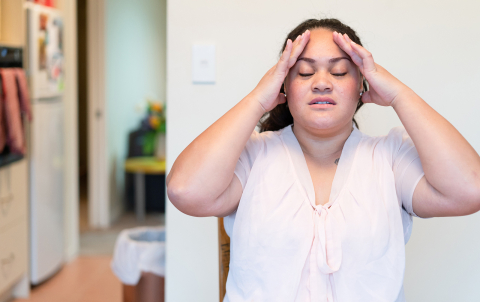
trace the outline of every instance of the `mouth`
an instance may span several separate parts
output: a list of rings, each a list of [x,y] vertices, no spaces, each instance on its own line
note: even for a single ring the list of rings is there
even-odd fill
[[[309,105],[324,105],[331,106],[336,105],[336,102],[332,99],[328,97],[317,97],[309,102]]]

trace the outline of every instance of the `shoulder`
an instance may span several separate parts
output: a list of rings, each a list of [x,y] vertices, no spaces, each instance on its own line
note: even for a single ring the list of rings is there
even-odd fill
[[[366,149],[369,149],[376,154],[387,157],[391,163],[392,163],[399,154],[405,152],[414,147],[413,143],[410,137],[403,126],[398,126],[393,128],[389,131],[387,135],[377,136],[371,136],[364,133],[363,132],[362,147]]]
[[[255,129],[252,133],[248,141],[247,142],[247,147],[252,146],[260,147],[262,145],[266,145],[271,144],[277,142],[279,142],[283,132],[287,129],[290,125],[286,127],[279,130],[273,131],[269,131],[259,132]]]
[[[400,147],[404,143],[410,140],[410,138],[408,134],[403,126],[398,126],[393,128],[389,131],[387,135],[377,136],[371,136],[362,132],[363,141],[368,144],[379,145],[383,147],[393,148],[394,149]]]
[[[285,128],[275,131],[269,131],[259,132],[256,130],[253,131],[244,148],[240,156],[239,161],[244,163],[248,163],[248,166],[252,167],[254,163],[261,154],[264,157],[270,155],[274,152],[279,149],[278,146],[281,145],[281,137],[282,133]]]

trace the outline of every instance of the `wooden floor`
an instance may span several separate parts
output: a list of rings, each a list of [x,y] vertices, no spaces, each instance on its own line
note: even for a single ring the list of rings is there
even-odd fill
[[[71,262],[64,265],[61,271],[53,277],[42,284],[33,288],[29,299],[17,299],[13,302],[122,302],[122,284],[113,273],[110,267],[110,263],[113,254],[115,242],[121,230],[141,226],[156,226],[165,225],[165,213],[148,213],[144,222],[138,223],[134,213],[126,213],[106,230],[93,230],[88,227],[88,214],[86,180],[82,178],[80,189],[80,256]]]
[[[13,302],[113,302],[122,302],[122,284],[115,276],[110,268],[111,256],[81,256],[71,262],[65,265],[62,270],[51,279],[43,284],[33,288],[29,299],[17,299]]]

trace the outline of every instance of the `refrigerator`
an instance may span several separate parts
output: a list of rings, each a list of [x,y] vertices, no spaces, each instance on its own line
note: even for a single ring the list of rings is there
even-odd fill
[[[30,88],[33,118],[31,125],[30,140],[30,241],[30,275],[31,283],[35,285],[45,281],[59,271],[64,261],[64,209],[63,184],[64,166],[63,162],[64,154],[64,142],[63,101],[62,94],[64,87],[63,30],[62,18],[58,10],[41,5],[30,3],[26,8],[27,20],[27,37],[28,67],[27,72]]]

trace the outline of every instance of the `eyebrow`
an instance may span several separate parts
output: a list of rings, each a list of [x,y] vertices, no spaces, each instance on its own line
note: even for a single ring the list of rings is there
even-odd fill
[[[335,63],[343,59],[345,59],[351,62],[352,62],[351,58],[347,57],[337,57],[329,60],[329,63]],[[298,58],[297,61],[303,60],[309,63],[315,63],[316,61],[314,59],[305,57],[301,57],[303,58]]]

